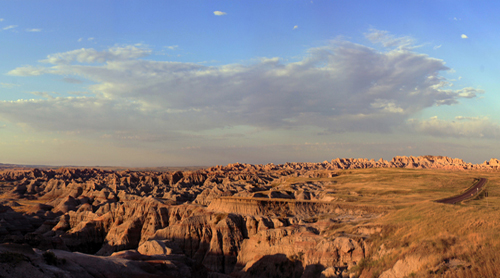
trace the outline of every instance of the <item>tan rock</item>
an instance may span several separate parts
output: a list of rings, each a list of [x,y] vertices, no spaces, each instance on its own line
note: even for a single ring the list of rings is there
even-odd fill
[[[391,269],[384,271],[380,276],[380,278],[394,278],[405,277],[409,275],[414,272],[416,272],[430,260],[417,256],[408,256],[403,259],[398,260]]]
[[[147,255],[168,255],[172,254],[172,249],[166,246],[164,242],[165,241],[157,240],[150,240],[143,243],[139,246],[137,250],[140,254]]]
[[[320,278],[336,278],[338,277],[338,273],[334,267],[329,267],[327,268],[321,272],[321,274]]]

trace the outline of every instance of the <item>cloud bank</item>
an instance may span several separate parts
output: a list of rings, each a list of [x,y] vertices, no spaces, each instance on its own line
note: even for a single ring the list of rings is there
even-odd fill
[[[475,138],[487,138],[491,139],[500,138],[500,125],[491,121],[486,117],[470,117],[458,116],[452,121],[442,120],[437,117],[433,117],[427,120],[422,120],[410,119],[409,122],[416,130],[425,134],[441,137],[453,137],[458,138],[462,137]]]
[[[345,41],[335,41],[325,46],[309,49],[307,55],[298,62],[286,63],[280,58],[262,58],[250,65],[236,64],[209,66],[191,63],[146,60],[153,51],[144,45],[116,46],[102,51],[86,48],[49,55],[38,64],[14,68],[7,74],[16,76],[61,75],[70,80],[87,80],[94,84],[89,87],[91,95],[68,97],[46,95],[40,100],[0,101],[0,120],[24,124],[39,130],[105,134],[136,140],[165,140],[172,137],[238,126],[270,131],[314,127],[326,134],[346,132],[362,132],[385,133],[409,127],[418,132],[438,135],[438,126],[454,131],[448,135],[462,132],[457,125],[434,119],[427,121],[412,120],[415,114],[434,106],[458,104],[462,98],[475,98],[484,91],[473,88],[454,89],[440,73],[449,69],[443,61],[414,51],[412,38],[397,38],[383,31],[374,30],[366,36],[373,41],[384,45],[387,49],[383,51]],[[142,134],[138,138],[129,134]],[[473,132],[464,132],[465,137]],[[498,136],[494,133],[486,136]]]

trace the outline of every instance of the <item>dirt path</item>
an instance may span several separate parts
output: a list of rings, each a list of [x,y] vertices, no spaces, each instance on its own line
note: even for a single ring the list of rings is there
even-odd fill
[[[485,178],[481,178],[475,185],[464,193],[463,194],[444,199],[438,200],[436,202],[451,204],[459,203],[460,202],[475,196],[482,190],[485,185],[487,181],[487,179]]]

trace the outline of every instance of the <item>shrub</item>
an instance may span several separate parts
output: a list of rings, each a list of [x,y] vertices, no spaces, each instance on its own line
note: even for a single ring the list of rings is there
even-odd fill
[[[46,263],[50,265],[57,265],[58,261],[58,259],[56,255],[52,252],[51,251],[47,251],[42,254],[42,255]]]
[[[19,263],[23,261],[29,261],[29,258],[24,255],[19,253],[10,252],[6,251],[8,252],[1,253],[0,256],[0,263],[11,263],[15,264]]]

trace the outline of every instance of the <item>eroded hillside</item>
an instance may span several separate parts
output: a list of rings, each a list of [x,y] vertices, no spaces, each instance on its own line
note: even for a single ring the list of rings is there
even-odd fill
[[[476,202],[489,214],[496,205],[495,198],[484,209],[481,200],[455,207],[431,201],[458,193],[472,185],[478,176],[490,176],[489,188],[494,184],[499,162],[495,159],[476,165],[445,157],[396,157],[391,160],[339,159],[321,163],[296,163],[259,165],[233,164],[192,171],[158,172],[146,171],[115,171],[95,169],[19,170],[3,170],[0,174],[1,197],[0,220],[0,276],[23,277],[33,274],[37,277],[285,277],[333,277],[366,276],[400,277],[404,274],[433,275],[473,272],[477,260],[465,258],[474,252],[481,252],[481,245],[490,238],[478,236],[476,249],[466,249],[460,240],[482,231],[471,229],[458,233],[436,228],[432,218],[461,211],[467,216]],[[413,228],[424,224],[424,231]],[[446,251],[439,247],[445,241]]]

